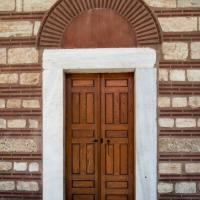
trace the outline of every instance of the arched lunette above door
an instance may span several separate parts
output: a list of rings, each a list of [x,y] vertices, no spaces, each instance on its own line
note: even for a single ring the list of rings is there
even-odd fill
[[[46,15],[41,26],[37,40],[37,46],[45,48],[87,48],[110,47],[123,47],[146,46],[160,44],[162,39],[159,24],[150,8],[141,0],[61,0],[56,3]]]

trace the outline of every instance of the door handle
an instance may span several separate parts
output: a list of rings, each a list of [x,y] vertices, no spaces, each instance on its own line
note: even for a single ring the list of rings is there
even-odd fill
[[[94,139],[93,141],[94,143],[98,143],[98,139]]]
[[[108,144],[110,144],[110,140],[108,138],[107,143]]]

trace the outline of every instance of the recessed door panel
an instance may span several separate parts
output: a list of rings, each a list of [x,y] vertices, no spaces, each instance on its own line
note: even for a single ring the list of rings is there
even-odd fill
[[[101,77],[101,136],[104,142],[101,146],[101,200],[122,199],[133,200],[134,198],[134,194],[133,190],[134,186],[134,171],[133,140],[134,142],[133,133],[133,75],[129,74],[103,74]],[[107,96],[112,97],[112,101],[108,100]],[[107,118],[112,119],[108,122]]]
[[[66,198],[70,200],[98,200],[99,190],[98,160],[98,144],[95,140],[100,137],[99,134],[99,127],[98,116],[97,116],[99,107],[98,102],[98,98],[99,92],[97,87],[98,83],[98,75],[89,75],[85,76],[75,75],[68,75],[66,79]]]
[[[134,157],[133,106],[133,74],[91,74],[67,75],[66,80],[66,199],[71,200],[121,200],[134,200]]]

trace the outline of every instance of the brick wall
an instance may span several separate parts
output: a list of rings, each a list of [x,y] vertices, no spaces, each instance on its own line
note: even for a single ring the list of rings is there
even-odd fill
[[[200,0],[145,0],[154,12],[160,23],[162,31],[163,42],[160,48],[160,54],[158,78],[158,117],[159,138],[158,191],[160,200],[173,199],[200,199]],[[42,51],[35,48],[37,34],[43,17],[48,10],[57,0],[0,0],[0,159],[0,197],[5,197],[5,199],[41,199],[42,190],[42,186],[41,182],[42,178],[42,134],[41,130],[42,126],[41,118],[42,114],[41,107],[42,98],[41,81],[41,65]]]

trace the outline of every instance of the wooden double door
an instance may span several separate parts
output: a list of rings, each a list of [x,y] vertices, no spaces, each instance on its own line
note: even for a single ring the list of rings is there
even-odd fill
[[[66,75],[66,152],[66,200],[134,200],[134,134],[133,93],[133,74],[128,73],[122,74],[74,74]]]

